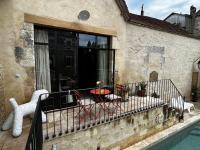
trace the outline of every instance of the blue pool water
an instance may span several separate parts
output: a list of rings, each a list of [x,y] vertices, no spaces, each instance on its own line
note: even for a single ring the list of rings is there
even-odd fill
[[[200,150],[200,122],[198,122],[182,130],[171,136],[170,136],[162,141],[154,145],[147,149],[150,150]]]

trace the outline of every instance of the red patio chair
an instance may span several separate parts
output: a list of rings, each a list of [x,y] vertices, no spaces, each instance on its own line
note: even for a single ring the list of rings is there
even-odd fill
[[[105,99],[106,98],[112,102],[113,106],[117,109],[120,108],[118,109],[123,110],[121,107],[120,103],[121,103],[123,95],[125,94],[124,91],[126,87],[125,85],[116,84],[116,91],[115,92],[117,93],[115,94],[111,94],[105,95]],[[116,94],[117,94],[118,94],[117,96]],[[120,95],[119,97],[119,93]]]
[[[95,105],[95,101],[93,101],[93,100],[89,98],[85,98],[81,95],[79,91],[75,90],[74,91],[74,95],[76,98],[77,102],[80,106],[80,109],[78,113],[75,117],[78,117],[79,115],[81,122],[83,118],[86,119],[89,119],[86,117],[92,118],[93,116],[96,120],[96,115],[94,114],[92,109],[93,109]],[[83,115],[85,116],[81,117],[81,114],[79,113],[83,112],[85,114]]]

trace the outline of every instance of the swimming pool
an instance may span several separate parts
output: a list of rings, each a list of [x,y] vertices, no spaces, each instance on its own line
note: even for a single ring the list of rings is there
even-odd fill
[[[197,122],[191,125],[190,126],[183,129],[161,141],[153,145],[146,149],[149,150],[200,150],[200,121]]]

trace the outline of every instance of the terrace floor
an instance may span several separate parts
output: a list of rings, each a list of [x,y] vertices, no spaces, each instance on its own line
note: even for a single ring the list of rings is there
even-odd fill
[[[1,131],[0,134],[0,149],[3,150],[16,150],[16,148],[19,150],[24,150],[27,139],[29,132],[31,124],[31,119],[27,118],[24,119],[23,127],[23,131],[21,136],[16,138],[15,139],[12,135],[12,130],[5,131]],[[180,123],[170,128],[170,129],[172,132],[178,127],[182,126],[187,123],[195,120],[195,118],[199,117],[200,119],[200,104],[199,102],[195,102],[195,107],[196,107],[195,111],[191,112],[191,114],[186,113],[185,117],[185,121],[182,123]],[[151,143],[148,141],[152,141],[152,142],[156,140],[156,135],[157,137],[157,138],[161,135],[167,134],[165,133],[169,131],[162,131],[152,137],[151,137],[140,142],[135,145],[134,145],[126,149],[129,150],[138,150],[145,147],[148,143],[149,144]],[[60,117],[58,114],[56,115],[59,117]],[[148,140],[151,139],[153,140]],[[64,113],[63,111],[62,113]]]

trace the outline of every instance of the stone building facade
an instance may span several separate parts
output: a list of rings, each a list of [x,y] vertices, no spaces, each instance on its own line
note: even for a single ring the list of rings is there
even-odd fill
[[[124,0],[95,0],[91,1],[87,0],[68,0],[52,1],[42,0],[38,1],[28,0],[30,1],[23,0],[19,1],[15,0],[2,0],[0,3],[0,53],[0,89],[1,87],[0,96],[1,104],[0,109],[2,113],[0,120],[1,123],[10,111],[9,98],[14,96],[19,104],[28,102],[35,88],[35,66],[34,43],[34,24],[56,28],[67,29],[111,36],[112,49],[116,49],[115,68],[115,72],[117,72],[118,82],[132,82],[145,80],[149,80],[150,73],[155,70],[158,74],[158,79],[162,79],[171,78],[183,95],[189,97],[191,89],[193,60],[200,56],[200,44],[199,39],[193,37],[171,25],[167,24],[162,21],[152,18],[134,15],[129,13]],[[83,21],[78,18],[78,13],[83,10],[90,11],[90,17],[87,21]]]

